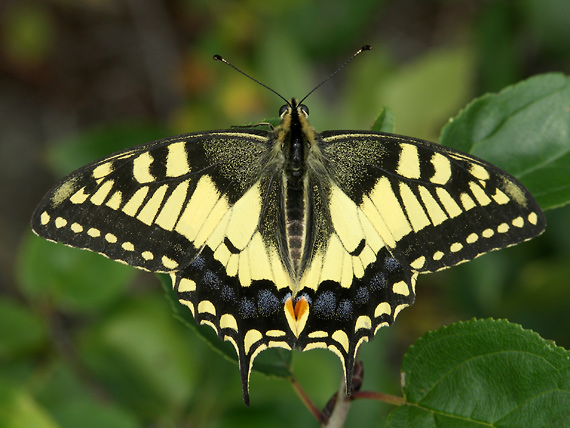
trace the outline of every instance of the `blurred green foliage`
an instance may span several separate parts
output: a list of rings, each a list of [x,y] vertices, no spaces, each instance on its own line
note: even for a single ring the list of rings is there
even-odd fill
[[[570,70],[570,6],[561,0],[527,0],[516,2],[459,1],[401,2],[393,0],[357,2],[293,0],[236,2],[187,0],[146,2],[17,0],[6,2],[0,11],[0,40],[4,72],[34,93],[49,100],[51,129],[62,122],[52,109],[58,106],[77,123],[74,129],[68,122],[35,154],[45,174],[17,182],[42,184],[30,206],[63,174],[112,151],[167,135],[251,123],[276,115],[280,102],[274,95],[210,58],[216,52],[287,97],[304,95],[362,44],[371,43],[375,50],[360,57],[307,100],[315,129],[369,129],[384,106],[389,106],[395,132],[436,141],[443,125],[473,98],[539,72]],[[157,278],[87,253],[44,242],[25,230],[18,252],[8,242],[3,252],[14,259],[14,283],[0,297],[0,427],[196,427],[317,426],[313,418],[301,403],[287,381],[251,374],[251,408],[243,407],[237,367],[214,351],[174,316]],[[517,322],[569,349],[570,262],[569,207],[549,212],[547,233],[532,242],[489,255],[453,269],[419,278],[417,304],[401,313],[393,328],[381,330],[373,342],[363,345],[364,389],[401,395],[399,369],[405,349],[425,332],[459,319],[494,316]],[[322,349],[304,353],[292,352],[291,369],[319,408],[336,392],[342,375],[337,356]],[[383,426],[392,405],[358,399],[352,406],[346,426]],[[30,214],[24,212],[17,220],[26,225]],[[139,57],[143,66],[133,67]],[[150,12],[141,5],[154,5]]]

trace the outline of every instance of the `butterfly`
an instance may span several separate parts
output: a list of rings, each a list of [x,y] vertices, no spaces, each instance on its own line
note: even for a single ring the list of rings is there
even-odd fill
[[[350,392],[355,356],[362,343],[371,340],[381,327],[391,325],[400,311],[414,302],[417,274],[437,271],[474,258],[486,252],[525,241],[543,232],[546,218],[528,190],[510,174],[474,156],[419,139],[392,134],[361,131],[326,131],[319,134],[308,122],[309,109],[294,98],[280,108],[280,124],[272,129],[246,128],[200,132],[166,138],[117,152],[74,171],[49,190],[33,214],[32,230],[42,238],[93,251],[146,271],[169,273],[180,303],[188,307],[197,322],[211,326],[222,340],[231,341],[238,355],[244,401],[249,404],[249,377],[255,357],[265,349],[275,347],[302,350],[326,347],[341,359],[348,394]]]

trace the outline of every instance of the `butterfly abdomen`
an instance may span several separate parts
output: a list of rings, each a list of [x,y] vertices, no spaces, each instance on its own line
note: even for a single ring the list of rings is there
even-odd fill
[[[294,272],[298,273],[303,257],[306,240],[307,209],[306,192],[306,179],[298,179],[291,177],[285,177],[284,182],[285,189],[284,196],[284,206],[286,241]]]

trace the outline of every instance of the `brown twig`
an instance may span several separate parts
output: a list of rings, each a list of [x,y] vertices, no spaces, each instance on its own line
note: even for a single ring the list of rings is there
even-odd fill
[[[301,385],[292,374],[290,378],[293,388],[303,403],[315,417],[320,424],[324,422],[322,413],[316,406],[308,396],[304,390]]]
[[[406,403],[405,399],[402,397],[392,395],[379,392],[371,391],[355,391],[352,395],[352,399],[371,399],[383,402],[394,405],[400,406]]]

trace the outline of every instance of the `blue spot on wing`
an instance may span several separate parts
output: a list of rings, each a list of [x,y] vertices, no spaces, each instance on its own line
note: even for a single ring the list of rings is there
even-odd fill
[[[342,319],[349,319],[351,316],[353,311],[352,310],[352,305],[351,301],[347,299],[342,299],[339,303],[337,310],[337,316]]]
[[[374,273],[370,280],[370,285],[373,291],[374,290],[379,290],[385,288],[386,284],[386,281],[384,273],[380,272],[375,272],[377,273]]]
[[[236,298],[235,292],[232,288],[227,285],[224,285],[221,290],[221,298],[225,301],[232,301]]]
[[[258,292],[258,307],[259,313],[263,316],[267,316],[271,315],[279,310],[280,304],[279,300],[274,293],[269,290],[263,289]]]
[[[393,272],[401,267],[397,260],[391,257],[386,257],[384,261],[384,265],[388,272]]]
[[[239,313],[244,319],[251,318],[256,316],[256,307],[255,302],[251,299],[245,298],[245,297],[240,300],[238,309]]]
[[[355,297],[355,303],[359,305],[365,304],[368,302],[369,298],[369,292],[367,288],[365,287],[359,287],[356,292]]]
[[[334,316],[336,304],[336,300],[335,293],[331,291],[323,291],[316,299],[314,303],[314,310],[320,317],[325,318],[331,318]]]
[[[214,289],[218,289],[220,284],[220,280],[219,276],[212,271],[210,270],[206,270],[203,277],[203,284],[206,286]]]

